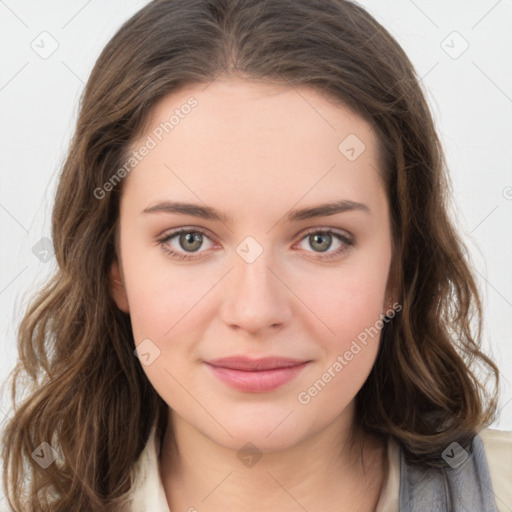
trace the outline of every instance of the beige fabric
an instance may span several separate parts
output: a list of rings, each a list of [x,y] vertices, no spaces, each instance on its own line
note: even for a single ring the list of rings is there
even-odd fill
[[[158,461],[160,445],[153,428],[147,445],[133,469],[134,473],[133,498],[129,512],[170,512],[160,477]],[[512,432],[484,429],[480,433],[485,449],[499,512],[512,512]],[[386,476],[375,512],[399,512],[400,466],[400,448],[392,439],[388,445],[388,456],[389,470]]]
[[[512,512],[512,432],[489,429],[484,429],[480,433],[484,446],[489,466],[490,473],[497,506],[499,512]]]

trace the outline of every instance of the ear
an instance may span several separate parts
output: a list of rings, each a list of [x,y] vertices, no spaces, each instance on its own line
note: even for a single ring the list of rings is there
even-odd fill
[[[129,305],[127,296],[123,280],[119,266],[118,262],[119,261],[115,260],[112,265],[110,270],[109,281],[109,285],[111,294],[119,309],[126,313],[129,313]]]

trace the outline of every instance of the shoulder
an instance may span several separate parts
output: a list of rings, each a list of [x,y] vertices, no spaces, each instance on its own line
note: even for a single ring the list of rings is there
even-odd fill
[[[512,510],[512,431],[503,431],[487,428],[480,431],[479,435],[483,443],[488,464],[494,493],[496,498],[496,502],[499,512],[503,512]]]

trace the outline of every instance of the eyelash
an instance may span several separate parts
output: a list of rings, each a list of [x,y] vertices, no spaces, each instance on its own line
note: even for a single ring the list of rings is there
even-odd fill
[[[191,260],[197,258],[196,253],[192,253],[189,255],[181,253],[169,248],[166,244],[175,237],[184,233],[198,233],[211,239],[207,232],[199,228],[181,228],[164,235],[160,238],[157,241],[164,251],[170,256],[181,261],[186,260]],[[313,228],[308,230],[300,240],[300,242],[312,234],[332,235],[344,244],[338,249],[316,259],[325,260],[335,258],[341,255],[350,247],[355,246],[354,241],[342,234],[331,229],[323,229]],[[320,255],[324,253],[316,253]]]

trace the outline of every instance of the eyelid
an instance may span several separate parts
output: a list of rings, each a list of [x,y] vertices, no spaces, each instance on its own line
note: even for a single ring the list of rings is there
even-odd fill
[[[162,235],[159,235],[156,239],[157,244],[162,244],[168,242],[176,236],[182,233],[196,232],[201,234],[213,242],[218,243],[217,239],[208,229],[196,226],[184,226],[172,229],[164,231]],[[189,254],[195,254],[191,253]],[[195,253],[196,254],[200,253]]]
[[[174,236],[182,232],[198,232],[203,234],[207,236],[213,240],[217,240],[217,238],[209,229],[197,226],[191,225],[182,226],[168,229],[162,232],[162,234],[157,236],[157,239],[162,239]]]
[[[350,233],[344,230],[338,228],[326,227],[315,227],[309,228],[302,232],[302,236],[300,240],[301,242],[304,237],[310,234],[315,233],[321,232],[326,233],[332,233],[337,235],[343,238],[347,241],[353,242],[355,244],[353,237]]]

